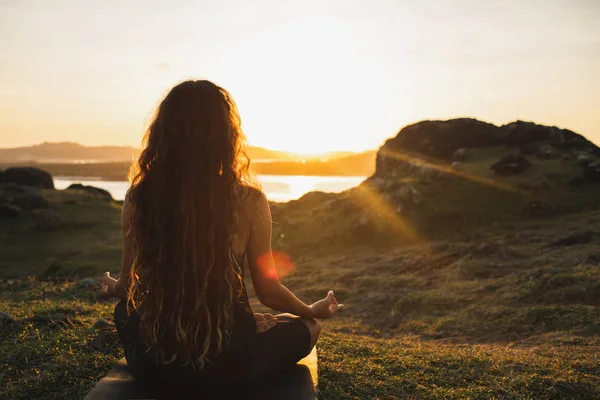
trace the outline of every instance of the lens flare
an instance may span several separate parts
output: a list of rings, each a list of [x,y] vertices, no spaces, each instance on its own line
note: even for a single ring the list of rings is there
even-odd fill
[[[295,269],[295,267],[289,256],[285,253],[278,251],[272,251],[259,257],[257,261],[258,265],[264,276],[274,279],[282,278],[292,273]]]

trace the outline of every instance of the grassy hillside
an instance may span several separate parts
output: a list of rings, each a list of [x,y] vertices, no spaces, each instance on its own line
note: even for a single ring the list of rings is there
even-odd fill
[[[274,248],[290,254],[296,268],[283,282],[308,303],[320,298],[332,287],[346,308],[336,320],[323,322],[325,327],[320,346],[320,399],[468,398],[569,398],[592,399],[600,397],[600,337],[600,211],[560,213],[551,219],[513,217],[486,227],[476,224],[475,228],[450,237],[419,240],[400,246],[367,233],[341,218],[356,219],[353,209],[345,210],[326,202],[355,195],[351,192],[336,197],[313,193],[296,202],[274,206]],[[0,329],[0,387],[5,388],[6,398],[80,398],[121,355],[113,327],[96,321],[111,318],[113,301],[102,297],[97,286],[86,287],[77,283],[80,277],[99,276],[105,269],[117,274],[120,260],[119,203],[107,203],[80,193],[54,191],[45,193],[54,208],[64,215],[65,226],[54,232],[36,232],[26,214],[0,224],[0,276],[20,280],[0,282],[0,309],[17,320],[18,326]],[[253,298],[253,308],[263,309]]]
[[[71,191],[44,190],[43,194],[49,201],[50,207],[61,214],[65,223],[61,229],[51,232],[41,232],[36,229],[29,214],[25,212],[15,218],[3,219],[0,225],[0,278],[10,278],[31,276],[40,278],[61,276],[59,277],[97,275],[104,269],[110,269],[120,265],[121,251],[120,224],[120,215],[121,205],[116,202],[107,202],[97,197]]]
[[[529,157],[533,167],[516,176],[496,176],[490,168],[493,163],[515,151],[501,147],[490,147],[472,152],[467,160],[460,164],[460,169],[453,169],[450,162],[419,160],[430,172],[424,175],[418,168],[414,171],[400,170],[395,174],[380,178],[376,176],[367,179],[361,186],[337,195],[310,193],[295,201],[275,206],[273,211],[277,243],[289,250],[300,249],[314,253],[344,252],[347,246],[366,247],[385,245],[402,245],[448,239],[461,240],[487,231],[491,228],[508,230],[519,229],[524,222],[560,217],[564,215],[599,209],[600,205],[600,184],[573,186],[569,182],[583,173],[575,158],[565,160],[561,158],[545,160]],[[406,201],[400,197],[403,190],[413,191],[414,195]]]

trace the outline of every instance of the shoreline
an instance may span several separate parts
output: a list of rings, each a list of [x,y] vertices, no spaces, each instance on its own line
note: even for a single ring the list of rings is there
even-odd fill
[[[278,161],[266,162],[251,162],[250,169],[255,175],[290,176],[335,177],[347,177],[351,178],[372,176],[375,171],[375,162],[353,162],[332,160],[327,162],[308,161],[304,162],[282,162]],[[75,177],[79,179],[98,179],[110,181],[126,181],[132,161],[120,161],[118,162],[78,163],[54,163],[32,162],[0,162],[0,171],[12,167],[35,167],[45,170],[55,177]]]
[[[292,175],[270,175],[256,174],[258,183],[270,202],[282,204],[299,199],[308,193],[314,192],[333,193],[340,193],[358,186],[369,177],[365,176],[314,176]],[[96,176],[60,175],[53,176],[54,185],[57,190],[63,190],[76,183],[99,188],[108,191],[115,200],[122,200],[129,187],[129,181],[121,179],[105,179]]]

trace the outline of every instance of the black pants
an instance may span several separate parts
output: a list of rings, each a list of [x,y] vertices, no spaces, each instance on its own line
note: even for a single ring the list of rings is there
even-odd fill
[[[235,333],[222,354],[201,370],[196,370],[190,366],[183,366],[176,363],[164,364],[157,363],[152,355],[146,354],[139,330],[139,314],[127,315],[125,300],[116,305],[114,314],[115,324],[123,345],[128,365],[138,387],[145,395],[163,398],[225,399],[230,398],[244,398],[270,379],[294,365],[310,351],[310,332],[307,326],[299,320],[294,319],[279,321],[276,326],[263,333],[248,335],[234,343]]]

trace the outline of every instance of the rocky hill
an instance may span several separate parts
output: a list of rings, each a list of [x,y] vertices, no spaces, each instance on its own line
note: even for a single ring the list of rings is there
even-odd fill
[[[405,127],[383,145],[377,153],[376,172],[359,187],[338,195],[311,192],[297,201],[274,206],[274,215],[285,241],[313,243],[315,236],[321,237],[324,248],[343,242],[367,243],[419,241],[457,235],[471,235],[479,229],[494,226],[509,228],[520,221],[594,209],[600,207],[600,148],[582,136],[569,130],[518,121],[500,127],[473,119],[455,119],[446,121],[423,121]]]

